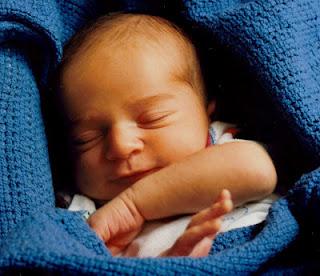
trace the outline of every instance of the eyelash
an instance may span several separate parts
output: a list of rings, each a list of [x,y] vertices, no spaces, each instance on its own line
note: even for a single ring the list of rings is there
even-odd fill
[[[89,143],[94,141],[100,138],[103,134],[95,134],[97,135],[92,135],[92,136],[91,138],[90,135],[86,135],[88,136],[89,136],[89,138],[83,137],[84,138],[79,137],[81,138],[72,138],[72,144],[77,147],[79,147],[89,144]],[[83,135],[83,136],[87,136],[85,135]]]
[[[166,112],[166,113],[153,114],[149,114],[145,115],[145,114],[141,116],[140,117],[138,120],[139,123],[143,125],[150,125],[161,121],[169,116],[171,114]]]

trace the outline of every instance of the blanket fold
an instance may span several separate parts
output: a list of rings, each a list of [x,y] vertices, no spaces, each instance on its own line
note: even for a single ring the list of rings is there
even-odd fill
[[[55,208],[52,178],[44,120],[41,109],[41,97],[47,93],[55,93],[48,89],[48,80],[61,59],[63,46],[76,31],[90,20],[108,12],[108,0],[102,7],[100,1],[90,0],[24,0],[18,1],[2,0],[0,6],[0,272],[23,272],[27,271],[48,272],[56,274],[121,274],[171,275],[180,273],[184,275],[229,275],[233,273],[244,275],[252,273],[319,273],[320,223],[320,108],[320,2],[316,0],[272,0],[268,1],[220,0],[184,0],[168,5],[167,1],[156,1],[157,5],[148,6],[145,1],[120,1],[123,10],[148,12],[149,8],[153,15],[159,8],[159,14],[175,14],[209,35],[210,39],[204,42],[209,49],[213,40],[223,49],[227,49],[235,59],[240,60],[250,75],[262,88],[254,92],[259,96],[271,98],[270,107],[273,116],[283,122],[296,141],[294,154],[289,159],[297,158],[297,164],[308,164],[295,169],[301,174],[295,183],[289,183],[291,188],[286,196],[274,203],[265,222],[254,226],[233,230],[218,236],[208,257],[196,259],[185,258],[141,259],[112,258],[108,250],[77,213]],[[279,156],[286,156],[289,151],[284,142],[279,146],[277,139],[272,139],[272,144],[277,148]],[[269,116],[265,116],[260,127],[270,134],[282,135],[270,128]]]

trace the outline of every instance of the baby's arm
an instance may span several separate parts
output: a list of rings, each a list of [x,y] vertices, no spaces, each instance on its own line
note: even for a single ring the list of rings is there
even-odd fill
[[[222,144],[209,147],[190,156],[155,173],[144,178],[137,182],[124,192],[123,198],[132,202],[142,216],[147,220],[156,219],[179,214],[194,213],[208,207],[218,196],[222,189],[228,189],[232,194],[234,205],[236,206],[248,201],[261,198],[269,194],[274,190],[277,179],[275,168],[271,159],[263,147],[257,143],[249,141],[240,141]]]
[[[276,183],[276,173],[272,161],[262,146],[254,142],[242,141],[213,146],[205,149],[142,179],[133,185],[100,209],[90,217],[89,224],[108,245],[113,243],[115,248],[124,248],[139,232],[144,221],[180,214],[195,213],[210,206],[224,188],[232,192],[234,203],[238,205],[247,201],[260,198],[272,192]]]

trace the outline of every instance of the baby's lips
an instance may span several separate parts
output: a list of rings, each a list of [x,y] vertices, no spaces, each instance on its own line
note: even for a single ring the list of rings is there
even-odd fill
[[[142,170],[132,173],[125,175],[112,178],[111,182],[113,182],[119,184],[132,184],[145,177],[159,170],[161,168],[152,168],[154,169]]]

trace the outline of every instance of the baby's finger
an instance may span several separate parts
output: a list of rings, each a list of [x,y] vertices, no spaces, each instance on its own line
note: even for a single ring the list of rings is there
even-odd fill
[[[189,255],[189,257],[195,257],[195,258],[208,256],[209,253],[211,249],[213,242],[214,241],[210,238],[208,237],[204,237],[200,242],[196,244]]]
[[[199,225],[206,221],[211,220],[211,219],[220,217],[230,212],[233,208],[233,203],[231,199],[224,199],[220,201],[215,203],[210,207],[203,210],[193,216],[187,228],[193,227],[194,226]]]
[[[221,219],[217,218],[219,219],[214,219],[206,222],[200,225],[198,225],[186,230],[184,233],[167,252],[167,256],[188,256],[199,242],[205,237],[209,237],[213,240],[221,227]]]
[[[205,209],[197,213],[197,214],[193,216],[191,221],[188,227],[191,227],[199,224],[202,223],[207,220],[224,215],[232,210],[233,206],[233,204],[231,198],[231,194],[228,190],[224,189],[223,189],[218,198],[211,207]]]
[[[226,200],[229,199],[231,200],[231,194],[229,190],[225,189],[223,189],[220,194],[216,201]]]

